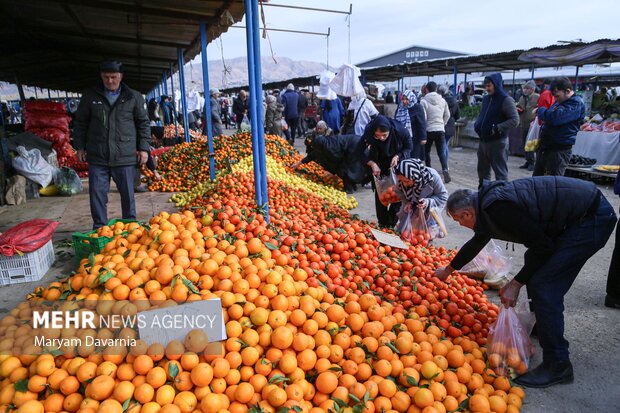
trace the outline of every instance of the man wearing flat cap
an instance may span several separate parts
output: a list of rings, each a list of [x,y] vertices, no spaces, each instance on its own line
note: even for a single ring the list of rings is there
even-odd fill
[[[533,112],[538,106],[539,94],[535,93],[536,85],[533,80],[529,80],[522,86],[523,93],[517,105],[517,110],[519,114],[523,145],[525,146],[530,125],[536,116]],[[533,172],[536,159],[535,156],[535,152],[525,152],[525,163],[519,169],[527,169]]]
[[[79,161],[89,162],[89,184],[90,206],[94,229],[107,225],[107,206],[110,178],[114,180],[121,197],[122,213],[123,219],[136,219],[136,212],[134,196],[134,177],[137,172],[136,167],[147,163],[150,140],[149,118],[142,95],[122,82],[123,76],[123,64],[115,61],[105,61],[100,64],[100,73],[102,84],[84,91],[75,118],[73,134],[74,143]]]

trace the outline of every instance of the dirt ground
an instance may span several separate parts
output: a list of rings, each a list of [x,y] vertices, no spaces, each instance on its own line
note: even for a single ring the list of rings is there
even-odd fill
[[[555,386],[545,390],[527,389],[523,412],[534,413],[620,412],[620,311],[603,307],[608,266],[614,245],[613,234],[606,246],[589,260],[565,298],[566,337],[571,343],[571,357],[575,371],[575,380],[573,384]],[[83,194],[68,198],[42,198],[30,201],[24,206],[0,208],[0,231],[27,219],[44,218],[56,220],[60,223],[54,238],[57,260],[53,267],[41,281],[0,287],[0,317],[11,309],[39,284],[46,284],[55,280],[57,276],[67,276],[77,265],[70,253],[71,249],[67,242],[74,231],[86,232],[91,226],[87,189]],[[451,192],[459,188],[475,189],[477,185],[475,151],[470,149],[450,148],[450,166],[452,181],[446,188]],[[174,211],[174,205],[167,202],[170,194],[156,193],[140,193],[136,195],[138,219],[146,221],[161,210]],[[360,188],[355,194],[360,206],[351,212],[366,220],[375,220],[373,193],[369,188]],[[450,236],[437,243],[450,248],[457,248],[469,239],[472,234],[470,230],[460,227],[450,219],[445,219]],[[620,197],[613,195],[612,180],[607,180],[598,186],[616,209],[620,204]],[[528,172],[517,168],[523,162],[522,158],[511,157],[509,163],[510,179],[528,176]],[[118,193],[114,190],[110,195],[109,206],[109,218],[120,217],[120,201]],[[507,253],[514,258],[514,274],[523,262],[524,247],[515,245],[514,253],[511,246]],[[497,292],[489,292],[491,299],[499,303]],[[541,356],[537,356],[533,363],[538,364]],[[433,166],[439,164],[434,154]],[[297,148],[303,150],[300,140]]]

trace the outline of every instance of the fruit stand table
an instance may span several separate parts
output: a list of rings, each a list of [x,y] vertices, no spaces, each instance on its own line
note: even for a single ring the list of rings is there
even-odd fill
[[[576,137],[576,141],[572,151],[573,154],[596,159],[598,165],[620,165],[620,132],[606,133],[608,132],[595,132],[579,131]]]

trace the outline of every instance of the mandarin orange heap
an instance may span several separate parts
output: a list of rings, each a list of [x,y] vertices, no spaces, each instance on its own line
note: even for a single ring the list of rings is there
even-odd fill
[[[200,138],[189,142],[185,142],[175,146],[159,158],[158,165],[158,170],[162,176],[162,181],[156,180],[151,172],[145,169],[143,170],[150,190],[167,192],[188,191],[198,183],[205,182],[210,179],[208,146],[206,138]],[[214,147],[216,171],[228,170],[229,166],[252,154],[251,134],[244,132],[228,136],[222,136],[214,138]],[[276,159],[284,166],[289,167],[303,158],[286,140],[274,135],[265,135],[265,146],[267,155]],[[337,187],[342,187],[342,182],[337,178],[329,177],[325,170],[316,163],[310,163],[300,167],[297,171],[312,181]]]
[[[312,413],[333,411],[370,412],[444,412],[467,408],[471,411],[519,411],[524,394],[504,377],[498,377],[484,364],[485,349],[469,337],[446,338],[427,311],[416,305],[408,311],[375,295],[347,291],[339,298],[322,286],[312,286],[313,275],[324,274],[320,257],[325,246],[347,243],[355,256],[354,261],[362,261],[364,252],[377,267],[395,251],[382,250],[367,237],[362,222],[325,216],[323,225],[340,223],[345,234],[357,232],[352,239],[340,239],[338,231],[308,232],[308,238],[293,249],[319,255],[319,260],[284,254],[292,236],[279,234],[283,229],[269,229],[261,215],[246,210],[250,217],[246,218],[243,210],[230,201],[210,203],[199,220],[189,210],[179,214],[162,213],[151,220],[149,228],[141,227],[109,243],[99,255],[82,261],[76,274],[37,291],[0,321],[0,408],[15,407],[20,412],[189,412],[225,413],[294,411]],[[186,341],[173,341],[166,346],[138,344],[130,349],[98,352],[76,357],[66,347],[64,355],[34,355],[36,348],[22,348],[33,332],[23,320],[28,320],[29,303],[46,300],[69,306],[76,300],[95,301],[97,309],[109,308],[128,315],[151,307],[212,298],[221,298],[228,338],[220,347],[214,346],[197,353],[189,352],[185,346],[204,346],[204,337],[186,337]],[[436,263],[422,264],[418,283],[425,279],[424,271]],[[68,336],[77,332],[48,330],[48,334]],[[293,223],[288,229],[289,233],[304,230]],[[416,260],[419,252],[410,247]],[[131,301],[131,294],[142,299]]]

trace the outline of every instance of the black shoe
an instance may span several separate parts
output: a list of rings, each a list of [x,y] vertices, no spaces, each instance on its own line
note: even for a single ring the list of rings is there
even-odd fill
[[[527,169],[529,172],[533,172],[535,168],[534,165],[535,164],[530,164],[527,168]]]
[[[443,172],[444,178],[444,183],[446,183],[446,184],[451,182],[451,178],[448,170],[444,170]]]
[[[615,298],[609,295],[606,295],[605,301],[604,304],[606,307],[620,309],[620,299]]]
[[[571,363],[567,359],[567,361],[547,363],[544,362],[536,368],[521,376],[520,376],[513,381],[519,385],[532,388],[546,388],[558,384],[572,383],[574,380],[573,368]]]
[[[527,161],[526,163],[520,166],[519,169],[527,169],[531,166],[530,165]]]
[[[141,185],[134,189],[135,192],[140,193],[149,192],[149,191],[148,187]]]

